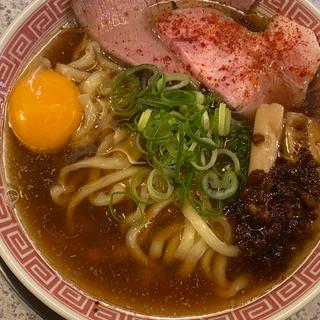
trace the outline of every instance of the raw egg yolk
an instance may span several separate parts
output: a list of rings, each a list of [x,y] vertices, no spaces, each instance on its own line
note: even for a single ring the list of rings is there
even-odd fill
[[[57,73],[51,69],[42,69],[40,68],[28,74],[19,80],[12,92],[9,99],[9,122],[12,129],[16,136],[24,145],[33,150],[38,151],[48,151],[57,149],[64,146],[68,141],[70,137],[80,124],[82,116],[82,108],[78,101],[78,97],[80,93],[78,87],[70,80],[66,77]]]

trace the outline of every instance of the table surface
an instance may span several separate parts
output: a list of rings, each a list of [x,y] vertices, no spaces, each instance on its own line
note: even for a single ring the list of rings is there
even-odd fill
[[[39,316],[34,313],[16,294],[4,278],[0,274],[0,319],[7,320],[43,320]],[[0,0],[0,37],[12,21],[32,0]],[[318,297],[289,319],[288,320],[320,320],[320,295]],[[320,0],[310,0],[313,2],[320,7]]]

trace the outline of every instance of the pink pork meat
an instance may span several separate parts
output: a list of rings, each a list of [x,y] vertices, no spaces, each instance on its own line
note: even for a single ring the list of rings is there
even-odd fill
[[[171,72],[184,72],[183,66],[173,53],[169,50],[156,38],[151,29],[146,13],[149,6],[167,1],[151,0],[73,0],[73,10],[79,22],[84,26],[88,28],[89,32],[102,46],[105,50],[117,58],[128,64],[135,65],[146,63],[154,64],[164,71]],[[243,10],[248,10],[255,0],[223,0],[220,2],[231,5]]]
[[[172,52],[163,45],[155,36],[152,32],[145,13],[149,3],[156,1],[134,0],[73,0],[73,10],[80,24],[88,28],[90,35],[97,40],[108,53],[128,64],[133,65],[148,63],[154,64],[162,70],[170,72],[183,72],[184,70],[182,65]]]
[[[217,92],[235,109],[247,117],[252,117],[259,104],[277,102],[289,107],[299,106],[305,97],[308,86],[317,71],[320,60],[320,48],[315,35],[311,30],[301,26],[283,16],[275,16],[265,32],[260,33],[252,32],[221,13],[209,8],[194,8],[190,9],[179,9],[164,13],[157,21],[157,27],[160,37],[167,46],[178,55],[187,70],[196,78],[209,88]]]

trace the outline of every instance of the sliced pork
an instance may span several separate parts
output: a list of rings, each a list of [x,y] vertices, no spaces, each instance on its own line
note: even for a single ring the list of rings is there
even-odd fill
[[[154,35],[151,30],[146,13],[146,8],[156,0],[134,0],[73,0],[73,9],[76,16],[80,23],[88,28],[90,35],[96,39],[106,51],[122,61],[131,65],[136,65],[146,63],[154,64],[162,70],[170,72],[183,72],[184,70],[179,60],[176,59],[175,55],[166,48]]]
[[[147,0],[72,0],[75,15],[81,24],[87,28],[92,37],[99,41],[103,48],[112,55],[128,64],[135,65],[146,63],[154,64],[164,71],[173,72],[184,72],[183,66],[173,53],[164,46],[154,35],[151,30],[148,17],[146,14],[147,8],[158,3],[168,2],[170,5],[171,1]],[[222,0],[219,2],[230,5],[242,10],[248,10],[255,0]],[[186,1],[176,1],[181,3]]]
[[[261,103],[277,102],[286,106],[297,106],[304,100],[308,86],[316,72],[320,61],[320,48],[315,35],[312,31],[299,25],[285,17],[275,16],[266,31],[261,33],[252,32],[221,13],[209,8],[193,8],[191,9],[179,9],[164,13],[157,21],[157,26],[160,37],[169,48],[178,55],[187,70],[208,87],[222,95],[231,106],[250,117]]]

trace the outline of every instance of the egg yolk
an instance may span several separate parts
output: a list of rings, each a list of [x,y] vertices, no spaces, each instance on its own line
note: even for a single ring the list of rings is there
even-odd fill
[[[33,150],[40,151],[48,151],[57,149],[65,145],[72,134],[80,124],[82,115],[82,108],[78,101],[78,97],[80,93],[78,87],[70,80],[66,77],[57,73],[51,69],[42,69],[40,68],[28,74],[19,80],[12,92],[9,99],[9,122],[12,129],[19,140],[26,146]]]

